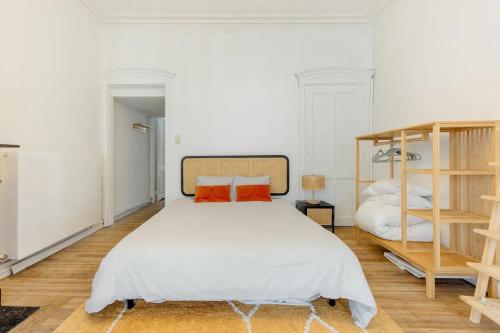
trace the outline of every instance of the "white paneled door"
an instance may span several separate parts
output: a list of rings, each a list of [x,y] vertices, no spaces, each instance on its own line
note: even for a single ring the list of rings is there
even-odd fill
[[[300,161],[302,174],[320,174],[326,176],[326,190],[317,193],[317,198],[336,205],[336,225],[353,225],[353,218],[355,211],[355,184],[354,180],[355,172],[355,136],[371,132],[371,101],[372,71],[326,70],[299,74],[300,100]],[[362,158],[367,159],[370,152],[368,147],[363,147]],[[311,194],[302,192],[302,199]]]
[[[305,116],[306,132],[307,134],[305,138],[306,144],[306,165],[309,166],[306,173],[312,173],[326,176],[326,190],[318,193],[317,198],[331,203],[335,202],[335,153],[333,147],[335,146],[336,138],[335,132],[333,129],[335,122],[335,91],[333,87],[317,85],[307,87],[306,92],[306,103],[308,106]]]

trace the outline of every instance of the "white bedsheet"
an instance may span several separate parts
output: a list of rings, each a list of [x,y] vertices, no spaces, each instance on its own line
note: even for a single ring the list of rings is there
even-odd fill
[[[143,299],[149,302],[192,300],[204,301],[229,300],[266,303],[271,302],[307,302],[320,296],[333,299],[343,298],[348,299],[353,319],[360,327],[366,327],[376,312],[376,304],[357,258],[353,253],[339,238],[307,218],[286,201],[235,203],[209,203],[195,204],[191,199],[180,199],[173,202],[117,244],[103,260],[94,279],[91,296],[86,305],[86,311],[90,313],[97,312],[117,300],[134,299]]]

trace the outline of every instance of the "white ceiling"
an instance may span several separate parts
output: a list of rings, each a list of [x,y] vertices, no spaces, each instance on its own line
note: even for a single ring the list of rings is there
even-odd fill
[[[148,116],[149,117],[165,117],[165,101],[164,97],[115,97],[115,101],[135,111],[139,112]]]
[[[368,22],[391,0],[80,0],[86,5],[102,20],[107,23],[136,23],[146,21],[162,23],[163,22],[195,23],[246,23],[294,23],[314,23],[323,22],[327,23],[344,22]]]

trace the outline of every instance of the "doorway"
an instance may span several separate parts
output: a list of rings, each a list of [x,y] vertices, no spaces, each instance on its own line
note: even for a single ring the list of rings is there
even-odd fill
[[[165,105],[164,142],[165,147],[164,166],[164,175],[165,179],[164,184],[165,200],[169,200],[173,175],[172,172],[173,167],[171,155],[166,152],[172,152],[173,141],[173,137],[171,129],[173,128],[172,113],[172,85],[175,74],[159,70],[145,69],[119,69],[103,73],[101,82],[102,94],[102,112],[104,120],[103,157],[102,215],[104,226],[111,226],[114,222],[114,149],[113,144],[114,132],[114,98],[119,97],[163,97]]]
[[[165,158],[165,130],[165,96],[126,96],[113,98],[114,121],[113,126],[113,169],[114,178],[113,183],[114,195],[113,210],[114,221],[139,209],[148,204],[165,198],[165,189],[164,180],[165,168],[164,164]]]

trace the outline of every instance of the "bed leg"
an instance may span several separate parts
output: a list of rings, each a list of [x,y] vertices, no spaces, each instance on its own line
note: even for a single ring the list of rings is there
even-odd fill
[[[334,307],[336,304],[336,300],[334,299],[330,299],[329,298],[328,303],[331,307]]]
[[[126,301],[127,309],[129,310],[135,307],[135,301],[132,299],[127,299]]]

